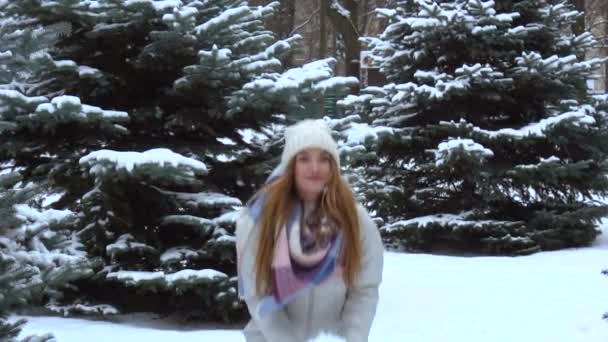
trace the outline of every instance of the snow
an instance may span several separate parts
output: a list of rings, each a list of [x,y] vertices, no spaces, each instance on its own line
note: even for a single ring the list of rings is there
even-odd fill
[[[550,156],[549,158],[545,158],[541,157],[540,158],[541,163],[547,163],[556,162],[560,161],[560,158],[555,156]]]
[[[552,18],[553,21],[555,16],[559,16],[561,20],[568,20],[566,19],[574,20],[581,13],[575,10],[569,11],[567,7],[565,7],[564,3],[560,3],[556,4],[551,4],[540,9],[539,10],[545,19]]]
[[[156,249],[143,243],[138,242],[134,241],[134,237],[130,234],[123,234],[113,243],[106,246],[106,253],[112,257],[119,253],[124,253],[130,251],[138,251],[155,252]]]
[[[343,338],[332,334],[326,333],[322,333],[310,341],[315,342],[348,342]]]
[[[378,311],[371,330],[370,342],[430,341],[435,342],[537,342],[541,341],[572,342],[605,342],[608,335],[608,323],[600,318],[608,309],[608,278],[599,272],[608,266],[608,236],[602,235],[592,247],[576,248],[517,257],[462,257],[386,252]],[[212,326],[202,323],[175,322],[148,314],[115,315],[112,321],[36,316],[10,316],[11,321],[21,318],[28,319],[21,336],[52,332],[60,342],[80,342],[85,331],[89,342],[100,342],[110,340],[116,342],[138,340],[154,342],[167,340],[245,342],[240,326]],[[608,220],[604,220],[603,231],[608,235]]]
[[[278,59],[274,58],[271,58],[267,60],[260,60],[249,63],[243,65],[242,68],[245,71],[253,74],[257,74],[267,70],[279,69],[282,65]]]
[[[165,263],[175,261],[180,261],[184,259],[188,259],[190,257],[195,257],[199,254],[191,248],[186,246],[181,247],[177,247],[171,248],[164,252],[160,257],[161,263]]]
[[[240,213],[240,210],[236,210],[228,212],[227,212],[212,220],[213,223],[217,225],[226,224],[234,224],[236,221]]]
[[[489,32],[497,31],[499,29],[494,25],[489,25],[485,26],[475,26],[471,32],[472,32],[472,34],[476,35]]]
[[[225,163],[234,161],[238,159],[239,158],[235,155],[228,155],[223,153],[221,154],[214,155],[210,153],[210,154],[207,155],[211,158],[213,158],[220,162]]]
[[[274,40],[276,38],[272,34],[268,33],[263,33],[259,34],[255,34],[243,39],[241,39],[232,45],[232,48],[237,51],[241,51],[249,46],[256,45],[256,43],[264,42],[268,41],[269,42]],[[235,26],[240,28],[244,25],[242,24]]]
[[[50,103],[42,103],[36,108],[36,112],[45,112],[49,114],[52,114],[59,110],[75,108],[80,108],[80,112],[75,114],[85,116],[97,116],[105,118],[124,120],[128,118],[128,114],[126,112],[109,110],[103,110],[99,107],[83,104],[81,104],[80,98],[74,96],[62,95],[63,96],[58,96],[52,99]]]
[[[94,75],[100,73],[100,69],[99,71],[98,69],[86,66],[79,66],[78,69],[79,76],[83,76]]]
[[[364,143],[366,139],[370,137],[374,139],[374,140],[378,138],[378,133],[392,133],[393,129],[389,127],[379,126],[371,126],[366,123],[351,123],[349,128],[342,131],[346,135],[346,139],[344,142],[345,145],[350,146],[358,145]]]
[[[349,11],[340,4],[339,0],[332,0],[330,7],[331,8],[337,11],[339,14],[348,19],[350,19],[350,11]]]
[[[53,98],[50,102],[58,107],[58,108],[70,106],[80,106],[80,98],[76,97],[77,96],[61,95],[63,96],[58,96]]]
[[[445,80],[437,79],[434,87],[426,84],[419,85],[415,83],[411,82],[400,84],[395,87],[398,91],[391,99],[394,102],[401,102],[403,101],[410,102],[410,97],[415,96],[426,96],[431,99],[443,99],[444,97],[452,92],[467,89],[470,85],[469,75],[464,75],[452,80],[449,79]]]
[[[263,53],[264,58],[269,58],[264,56],[270,56],[279,54],[283,51],[289,50],[292,46],[289,42],[293,43],[301,40],[303,37],[298,34],[296,34],[290,38],[282,40],[279,40],[274,43],[266,48]],[[252,57],[261,55],[260,54],[252,56]]]
[[[243,87],[245,89],[268,89],[272,88],[274,84],[273,80],[269,79],[259,79],[252,82],[250,82]],[[285,83],[284,80],[283,83]]]
[[[18,100],[24,103],[33,104],[37,104],[47,102],[48,100],[46,97],[40,96],[31,97],[25,96],[21,93],[15,90],[5,89],[0,89],[0,100],[5,98],[7,99]]]
[[[313,88],[314,90],[323,91],[323,92],[337,87],[348,87],[358,83],[358,79],[355,77],[347,77],[337,76],[329,79],[324,80],[314,85]]]
[[[243,141],[247,143],[247,144],[251,144],[255,142],[261,143],[269,139],[265,134],[261,133],[250,128],[245,128],[247,129],[240,129],[237,131],[242,137]]]
[[[153,281],[160,281],[166,286],[170,287],[175,286],[177,282],[196,280],[201,281],[212,280],[218,278],[227,278],[227,275],[221,272],[210,269],[197,270],[185,269],[168,275],[161,271],[154,272],[136,271],[121,271],[109,273],[106,279],[111,279],[118,280],[128,285],[138,285],[142,283]]]
[[[348,76],[350,77],[337,76],[326,80],[324,80],[314,85],[313,88],[315,90],[326,91],[329,89],[333,89],[339,87],[349,87],[360,82],[356,77]]]
[[[10,51],[3,51],[5,52],[0,52],[0,58],[8,58],[13,56],[12,52]]]
[[[197,270],[185,269],[174,273],[166,275],[166,279],[169,284],[173,284],[180,281],[187,280],[191,280],[195,279],[198,280],[202,280],[218,278],[224,278],[228,276],[221,272],[215,270],[209,269]]]
[[[435,155],[435,160],[436,166],[442,165],[448,162],[451,158],[452,154],[458,152],[462,150],[466,153],[473,155],[477,155],[478,157],[483,158],[491,157],[494,155],[492,151],[478,143],[477,143],[470,139],[453,138],[439,144],[438,149],[433,151]]]
[[[538,28],[533,26],[528,26],[526,27],[522,26],[519,26],[512,28],[507,31],[507,35],[520,36],[522,37],[527,35],[529,32],[538,31]]]
[[[513,20],[518,18],[520,17],[520,13],[514,12],[516,13],[504,13],[498,14],[494,16],[498,21],[503,22],[509,23],[513,22]]]
[[[202,228],[204,232],[212,225],[212,221],[208,219],[192,215],[168,215],[162,218],[161,225],[177,224],[195,226]]]
[[[565,19],[573,19],[577,17],[582,12],[575,11],[572,11],[564,13],[563,12],[562,17]]]
[[[324,123],[331,129],[335,131],[339,131],[343,129],[343,127],[348,127],[351,123],[355,123],[361,121],[361,116],[357,114],[351,114],[349,115],[342,116],[338,118],[332,118],[328,116],[324,116],[323,119]]]
[[[548,158],[544,158],[540,157],[540,162],[536,164],[526,164],[518,165],[514,166],[517,168],[526,169],[534,169],[545,166],[545,164],[552,163],[556,163],[560,161],[559,157],[554,156],[552,156]]]
[[[332,66],[337,62],[333,57],[308,63],[300,67],[292,68],[281,74],[268,74],[264,76],[268,78],[259,78],[248,83],[243,86],[244,90],[274,93],[289,90],[294,90],[311,86],[314,91],[324,91],[331,87],[346,86],[353,86],[359,83],[355,77],[338,77],[332,78],[333,72]]]
[[[228,145],[233,146],[238,144],[233,140],[227,137],[222,137],[224,138],[216,138],[216,140],[225,145]]]
[[[137,284],[144,281],[162,280],[165,276],[164,272],[161,271],[157,272],[133,271],[120,271],[116,272],[112,272],[107,274],[106,278],[109,279],[119,280],[126,284],[133,285]]]
[[[163,10],[168,9],[177,8],[183,4],[180,0],[156,0],[154,1],[153,2],[154,8],[157,10]]]
[[[90,114],[102,116],[106,118],[127,118],[128,116],[127,112],[118,111],[106,110],[102,110],[101,108],[84,104],[83,106],[82,104],[82,109],[83,113],[88,114]]]
[[[384,227],[383,229],[387,232],[392,232],[403,229],[403,228],[411,225],[415,225],[422,228],[426,227],[428,224],[433,223],[443,225],[448,225],[456,227],[461,226],[469,226],[482,227],[485,225],[502,225],[514,222],[506,222],[494,220],[467,220],[467,216],[471,213],[468,212],[464,212],[458,215],[446,213],[422,216],[407,220],[398,221]]]
[[[493,1],[488,1],[484,2],[480,2],[482,8],[491,14],[495,14],[495,10],[492,8],[495,6],[495,2]]]
[[[491,78],[500,78],[504,76],[503,72],[495,71],[491,65],[487,64],[484,66],[478,63],[477,64],[471,65],[464,64],[463,66],[455,70],[456,75],[470,76],[470,77],[486,79]]]
[[[440,20],[433,18],[418,18],[412,17],[414,18],[409,18],[403,19],[403,22],[408,25],[412,27],[412,29],[419,29],[430,28],[438,26],[440,26],[441,22]]]
[[[434,81],[441,80],[445,80],[449,78],[449,76],[445,73],[443,73],[439,74],[439,73],[435,71],[417,70],[414,74],[414,76],[417,80],[422,81],[430,80]]]
[[[60,305],[50,304],[45,307],[54,312],[67,316],[72,312],[80,312],[86,314],[92,314],[112,315],[120,313],[116,308],[110,305],[105,304],[97,305],[85,305],[81,304],[69,305],[62,306]]]
[[[207,173],[207,166],[202,162],[198,160],[180,155],[166,148],[158,148],[140,152],[134,152],[132,151],[122,152],[104,149],[92,152],[87,155],[80,158],[80,164],[95,164],[103,162],[108,162],[113,163],[115,169],[124,169],[130,172],[136,167],[146,164],[156,164],[160,166],[170,165],[175,167],[184,166],[203,173]]]
[[[55,270],[60,271],[59,265],[68,265],[81,263],[85,260],[82,255],[71,255],[54,250],[50,251],[41,245],[39,239],[36,237],[31,240],[37,241],[36,248],[41,249],[45,251],[36,251],[38,250],[26,251],[20,250],[11,252],[11,255],[21,263],[24,264],[32,265],[44,270]]]
[[[474,131],[481,133],[491,138],[495,138],[503,136],[509,136],[515,138],[524,138],[530,136],[534,136],[541,137],[545,136],[545,131],[558,124],[564,121],[571,121],[573,125],[595,124],[595,118],[586,112],[592,108],[584,106],[576,110],[563,113],[558,115],[543,119],[541,121],[527,125],[519,129],[506,128],[495,131],[491,131],[479,128],[480,127],[474,127]]]
[[[223,235],[221,236],[214,241],[216,241],[218,242],[235,244],[236,242],[236,238],[235,236],[227,235]]]
[[[43,193],[33,197],[37,200],[41,200],[41,206],[43,207],[47,207],[60,200],[65,193]]]
[[[36,223],[40,223],[47,224],[54,222],[58,222],[74,215],[73,211],[67,210],[46,209],[41,211],[26,204],[15,204],[14,208],[16,212],[16,217],[26,220],[32,221]]]
[[[518,129],[514,128],[504,128],[499,130],[493,131],[488,130],[477,127],[469,123],[462,119],[457,123],[453,121],[440,121],[440,125],[453,126],[466,126],[467,129],[491,139],[507,138],[518,139],[522,139],[528,137],[544,137],[547,130],[551,129],[556,125],[567,121],[571,124],[576,126],[591,125],[596,122],[593,116],[595,110],[592,106],[584,105],[567,112],[558,114],[527,125]]]
[[[541,67],[547,71],[556,71],[562,68],[567,64],[572,64],[578,60],[577,56],[571,55],[560,57],[556,55],[551,56],[544,59],[542,57],[538,52],[532,52],[528,53],[524,52],[521,57],[514,58],[519,66],[520,66],[519,70],[526,72],[531,70],[536,71],[535,67]]]
[[[167,13],[163,15],[162,19],[163,21],[172,22],[176,20],[176,17],[183,19],[189,18],[194,16],[199,13],[198,9],[194,7],[184,7],[178,10],[174,8],[174,13],[172,14]]]
[[[59,156],[56,154],[52,154],[48,152],[45,152],[40,155],[40,156],[46,158],[56,158]]]
[[[333,73],[328,64],[324,63],[324,60],[320,60],[304,65],[305,66],[290,69],[279,76],[277,80],[263,79],[256,80],[245,85],[242,89],[259,88],[263,89],[266,88],[275,88],[275,91],[283,89],[297,89],[301,83],[302,84],[312,81],[320,81],[329,78]]]
[[[76,67],[76,63],[74,61],[68,60],[62,60],[60,61],[54,61],[54,65],[58,68],[69,67],[67,68]]]
[[[219,193],[200,192],[202,193],[178,193],[177,196],[178,199],[184,201],[186,204],[201,207],[218,207],[234,205],[239,206],[243,204],[238,198],[232,197]]]
[[[0,169],[0,176],[7,175],[17,172],[19,171],[15,169],[10,166],[7,167],[2,169]],[[4,166],[3,164],[2,168]]]
[[[182,3],[180,0],[126,0],[124,3],[125,6],[130,6],[139,3],[150,3],[156,11],[161,11],[169,9],[181,7]]]
[[[110,23],[112,24],[106,23],[99,23],[94,26],[92,30],[92,32],[99,32],[107,30],[115,30],[123,28],[126,29],[132,24],[128,22],[124,23]]]
[[[395,16],[397,13],[398,12],[394,9],[382,8],[377,8],[376,10],[375,8],[376,13],[382,16],[388,17],[389,18]]]
[[[366,102],[368,102],[374,98],[374,96],[370,94],[356,95],[349,94],[349,95],[342,99],[337,101],[337,105],[340,106],[348,107],[353,106],[357,104],[362,104]]]
[[[222,25],[226,25],[226,23],[234,23],[237,18],[247,15],[250,11],[249,7],[245,6],[240,6],[242,7],[237,7],[228,9],[223,12],[219,15],[208,21],[202,24],[195,27],[195,31],[200,35],[204,32],[216,29]]]

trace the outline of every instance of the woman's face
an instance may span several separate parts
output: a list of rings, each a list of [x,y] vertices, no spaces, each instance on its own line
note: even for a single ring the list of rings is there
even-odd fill
[[[298,153],[295,157],[295,183],[298,194],[302,200],[309,201],[317,200],[320,195],[329,181],[331,176],[332,166],[331,155],[327,152],[318,148],[309,148]]]

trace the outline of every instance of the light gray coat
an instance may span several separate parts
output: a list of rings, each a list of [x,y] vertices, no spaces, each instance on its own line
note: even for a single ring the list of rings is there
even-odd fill
[[[245,300],[252,318],[243,331],[247,342],[304,342],[324,331],[340,335],[349,342],[367,342],[371,326],[376,312],[382,275],[384,250],[378,229],[366,210],[358,204],[358,213],[361,230],[362,256],[362,268],[353,288],[347,289],[341,275],[335,274],[324,283],[314,288],[310,292],[295,299],[283,309],[263,319],[256,318],[254,312],[260,298],[254,295],[245,296]],[[237,245],[242,246],[241,276],[249,284],[255,284],[255,262],[260,229],[253,229],[253,220],[244,208],[237,222],[236,231]]]

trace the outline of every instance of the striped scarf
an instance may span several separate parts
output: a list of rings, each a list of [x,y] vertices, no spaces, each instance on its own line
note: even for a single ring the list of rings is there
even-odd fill
[[[338,261],[343,241],[342,234],[338,232],[331,237],[327,243],[315,249],[309,248],[313,244],[310,240],[311,236],[306,226],[301,224],[303,212],[301,202],[297,200],[289,217],[287,224],[281,227],[275,244],[273,258],[271,266],[272,278],[272,294],[262,297],[255,311],[260,319],[283,308],[294,299],[305,294],[313,287],[321,284],[335,273],[341,271],[341,266]],[[261,194],[258,198],[254,198],[247,206],[249,213],[253,219],[255,230],[260,219],[265,200],[265,194]],[[246,287],[250,291],[254,288],[254,284],[246,284],[239,271],[239,292],[244,295]],[[242,262],[241,253],[237,247],[237,261],[239,269]],[[274,172],[266,183],[272,182],[278,175]]]

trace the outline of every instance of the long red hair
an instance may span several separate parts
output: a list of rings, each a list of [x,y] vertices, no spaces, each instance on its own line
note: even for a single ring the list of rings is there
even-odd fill
[[[284,174],[276,180],[262,189],[266,196],[266,200],[263,206],[258,228],[261,229],[255,264],[256,275],[256,291],[259,295],[270,294],[272,290],[272,277],[271,266],[276,239],[280,228],[288,222],[289,216],[293,207],[296,194],[295,185],[295,158],[291,159]],[[360,271],[361,263],[360,222],[359,224],[356,200],[350,187],[341,177],[336,163],[332,158],[331,163],[331,175],[326,189],[321,197],[320,208],[327,216],[335,221],[343,235],[343,241],[341,257],[344,269],[343,279],[347,287],[352,287],[357,275]]]

